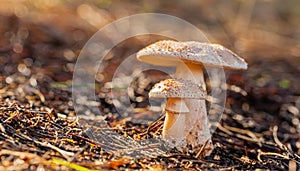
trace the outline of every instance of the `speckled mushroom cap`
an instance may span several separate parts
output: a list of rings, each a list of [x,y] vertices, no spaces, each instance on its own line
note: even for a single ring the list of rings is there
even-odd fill
[[[244,60],[234,53],[228,49],[220,45],[216,44],[204,43],[192,41],[184,42],[178,42],[170,40],[162,40],[164,41],[159,41],[148,46],[140,50],[137,54],[137,59],[144,62],[155,65],[164,66],[176,66],[180,62],[187,62],[199,64],[204,64],[209,66],[229,68],[232,69],[247,69],[247,64]]]
[[[207,95],[205,90],[203,90],[202,86],[196,84],[188,80],[178,79],[168,79],[161,81],[153,86],[149,93],[149,97],[152,98],[183,98],[202,99],[206,99]]]

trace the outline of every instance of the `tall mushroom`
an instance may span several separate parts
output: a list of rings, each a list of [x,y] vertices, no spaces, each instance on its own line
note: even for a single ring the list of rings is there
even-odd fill
[[[184,130],[186,128],[186,124],[185,120],[186,116],[189,112],[189,110],[184,100],[187,99],[206,99],[206,91],[202,89],[202,86],[195,84],[190,81],[181,79],[166,79],[154,85],[152,89],[150,90],[149,95],[150,98],[168,98],[165,110],[166,115],[162,133],[163,139],[169,142],[178,147],[184,146],[186,143],[186,138]]]
[[[178,42],[170,40],[165,40],[163,41],[159,41],[144,48],[137,53],[137,60],[151,64],[161,66],[176,66],[175,78],[180,78],[190,80],[194,83],[202,85],[204,90],[206,89],[203,72],[204,66],[217,67],[222,67],[232,69],[247,69],[247,64],[244,60],[228,49],[220,45],[214,44],[191,41],[187,42]],[[211,141],[211,135],[209,130],[207,113],[206,108],[205,101],[198,99],[184,99],[189,110],[189,113],[186,118],[186,125],[191,125],[185,128],[187,143],[192,145],[192,147],[198,147],[202,145],[207,141]]]

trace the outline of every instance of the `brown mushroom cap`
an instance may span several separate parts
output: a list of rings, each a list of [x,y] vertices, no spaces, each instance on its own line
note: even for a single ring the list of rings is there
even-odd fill
[[[192,41],[184,42],[178,42],[170,40],[162,40],[164,41],[159,41],[148,46],[144,48],[137,53],[137,59],[144,62],[155,65],[164,66],[176,66],[180,62],[187,62],[199,64],[204,64],[209,66],[230,68],[231,69],[247,69],[247,64],[244,60],[234,53],[228,49],[220,45],[216,44],[204,43]]]
[[[153,86],[149,93],[149,97],[152,98],[183,98],[202,99],[206,99],[207,95],[205,90],[203,90],[202,86],[194,83],[192,81],[180,79],[167,79],[158,83]]]

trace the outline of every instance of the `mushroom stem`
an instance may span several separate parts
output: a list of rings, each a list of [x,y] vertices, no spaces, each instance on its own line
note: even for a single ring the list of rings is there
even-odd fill
[[[205,100],[197,99],[185,99],[186,104],[189,109],[190,112],[186,115],[185,119],[186,123],[185,132],[187,143],[192,145],[192,147],[198,147],[202,145],[208,140],[210,145],[211,137],[208,122]],[[180,78],[188,80],[190,80],[193,82],[202,86],[205,91],[206,89],[203,71],[203,65],[188,63],[180,63],[177,67],[175,75],[175,78]]]
[[[169,98],[166,105],[166,112],[165,110],[166,115],[162,133],[163,137],[163,139],[171,143],[176,146],[181,145],[183,144],[181,143],[185,143],[185,135],[184,131],[185,123],[185,115],[188,111],[188,109],[184,102],[185,101],[180,98]]]
[[[201,85],[205,91],[206,89],[204,78],[203,69],[203,65],[190,63],[185,63],[181,62],[177,65],[176,70],[175,77],[181,79],[190,80],[195,83],[197,84],[201,84]]]

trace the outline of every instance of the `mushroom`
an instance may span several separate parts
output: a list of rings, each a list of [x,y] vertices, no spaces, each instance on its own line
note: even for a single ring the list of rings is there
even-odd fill
[[[202,86],[195,84],[191,81],[180,79],[166,79],[154,85],[152,89],[150,90],[149,95],[150,98],[168,98],[165,109],[165,113],[166,115],[162,133],[163,139],[169,142],[178,147],[184,146],[185,142],[185,134],[184,129],[186,128],[186,124],[185,120],[186,116],[189,112],[189,110],[185,103],[184,99],[206,99],[206,91],[202,89]]]
[[[152,44],[144,48],[137,53],[137,60],[151,64],[161,66],[176,66],[175,78],[180,78],[190,80],[194,83],[202,85],[204,90],[206,90],[203,71],[205,66],[216,67],[222,67],[232,69],[247,69],[247,64],[244,60],[228,49],[220,45],[216,44],[204,43],[192,41],[184,42],[178,42],[170,40],[163,40]],[[185,128],[186,139],[188,144],[191,144],[194,148],[202,146],[206,141],[210,142],[207,145],[207,149],[212,148],[211,139],[211,135],[209,129],[205,100],[193,99],[184,99],[185,102],[189,110],[189,114],[185,118],[186,125],[190,125]]]

